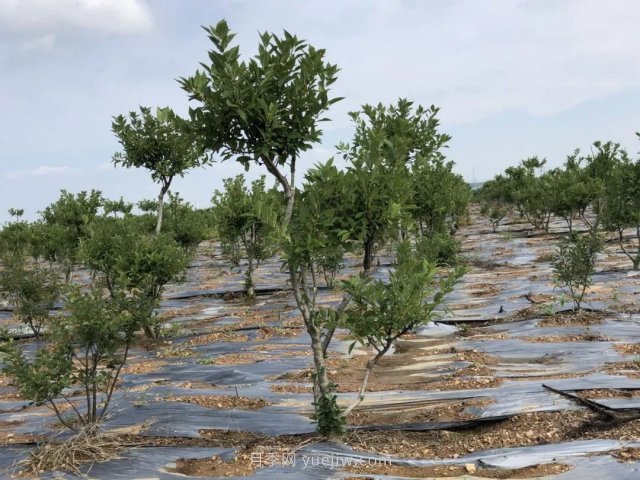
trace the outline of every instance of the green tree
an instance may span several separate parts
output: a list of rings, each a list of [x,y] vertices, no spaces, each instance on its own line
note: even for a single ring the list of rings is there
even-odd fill
[[[592,283],[592,277],[595,271],[596,255],[602,248],[602,239],[596,234],[574,234],[564,237],[560,244],[558,252],[552,263],[555,279],[557,285],[568,290],[574,303],[574,310],[580,310],[586,290]]]
[[[632,261],[633,269],[637,270],[640,266],[640,160],[633,162],[629,161],[617,163],[610,172],[605,192],[602,198],[602,206],[601,215],[603,228],[608,231],[616,232],[620,246],[625,255]],[[625,229],[632,229],[636,244],[635,253],[625,245],[624,238]]]
[[[493,179],[488,181],[483,184],[478,193],[481,206],[481,214],[487,216],[491,223],[494,234],[500,225],[501,221],[509,214],[516,204],[514,196],[513,183],[511,179],[501,174],[497,174]]]
[[[104,418],[121,371],[127,359],[130,343],[138,327],[137,320],[141,317],[136,313],[141,304],[138,298],[120,296],[116,299],[103,297],[98,289],[82,293],[76,289],[66,298],[65,313],[52,320],[49,333],[50,344],[40,347],[33,359],[29,359],[15,342],[5,342],[0,348],[3,359],[2,371],[13,377],[14,383],[22,395],[40,405],[44,404],[53,409],[62,424],[75,431],[81,428],[92,429]],[[78,407],[67,396],[65,391],[78,385],[84,390],[85,408]],[[66,401],[75,415],[75,422],[62,414],[58,399]]]
[[[452,267],[458,264],[459,261],[458,256],[460,252],[460,246],[453,236],[446,232],[436,232],[429,236],[424,236],[420,237],[415,240],[415,251],[419,258],[426,260],[432,264],[441,267]]]
[[[251,183],[250,187],[245,186],[245,179],[243,175],[238,176],[224,180],[224,192],[216,190],[212,198],[213,210],[217,233],[222,245],[222,251],[234,265],[238,265],[243,251],[248,261],[245,285],[247,295],[252,299],[255,295],[254,271],[263,261],[274,254],[278,238],[278,218],[282,208],[280,195],[277,191],[265,189],[265,176]]]
[[[551,205],[551,210],[553,214],[562,218],[566,221],[571,234],[573,231],[573,221],[577,216],[584,217],[584,213],[590,202],[589,193],[589,188],[585,172],[581,166],[582,160],[579,156],[579,150],[576,150],[572,155],[568,156],[564,168],[555,169],[548,172],[549,190]]]
[[[451,292],[455,284],[466,272],[463,268],[458,267],[439,279],[437,277],[437,267],[426,260],[418,258],[408,242],[404,242],[399,245],[397,252],[397,262],[394,270],[390,272],[390,277],[388,282],[365,275],[356,276],[343,283],[343,288],[351,300],[339,324],[349,330],[349,336],[354,340],[351,349],[358,343],[374,349],[375,355],[367,363],[363,380],[356,399],[344,412],[346,416],[363,401],[370,375],[376,365],[398,339],[414,329],[431,321],[436,314],[436,310],[442,303],[446,294]]]
[[[157,323],[157,317],[151,315],[151,311],[159,304],[166,284],[175,279],[187,268],[190,256],[169,234],[151,235],[137,231],[131,221],[126,219],[103,218],[93,224],[89,235],[83,243],[82,252],[83,263],[94,273],[96,280],[100,280],[110,293],[112,298],[116,298],[120,291],[132,296],[138,296],[145,300],[150,312],[143,312],[140,324],[149,338],[156,338],[160,333],[160,327]]]
[[[418,224],[420,235],[432,235],[445,232],[454,233],[466,212],[468,204],[472,196],[470,187],[461,176],[452,172],[454,161],[445,161],[443,154],[439,150],[426,156],[423,154],[414,161],[411,170],[411,176],[414,193],[412,215]],[[444,135],[435,134],[436,138],[440,138]]]
[[[582,219],[592,232],[597,232],[600,226],[601,220],[601,216],[606,207],[606,194],[611,175],[614,171],[616,166],[622,163],[627,163],[629,160],[627,152],[617,143],[596,141],[593,145],[592,153],[584,158],[585,165],[584,170],[593,218],[591,218],[585,213]]]
[[[205,146],[212,151],[221,152],[223,159],[235,158],[248,169],[251,164],[263,165],[282,187],[286,203],[285,213],[281,220],[283,225],[289,222],[293,213],[295,189],[294,182],[297,158],[319,141],[322,133],[318,126],[329,107],[341,99],[329,97],[329,87],[335,82],[338,68],[325,61],[325,51],[314,47],[285,31],[282,37],[266,32],[260,35],[257,56],[246,60],[241,59],[239,47],[231,45],[235,34],[231,33],[226,21],[222,20],[214,27],[204,28],[215,48],[209,51],[210,62],[192,76],[180,80],[182,87],[198,105],[190,110],[192,128]]]
[[[314,383],[313,387],[315,416],[319,432],[328,436],[334,436],[341,432],[343,422],[335,397],[334,386],[328,379],[326,364],[327,350],[332,339],[340,312],[345,308],[348,302],[348,297],[337,307],[323,306],[317,301],[320,264],[326,258],[327,252],[344,252],[347,240],[343,234],[343,218],[337,214],[340,196],[336,194],[343,188],[343,176],[331,162],[311,168],[305,176],[304,190],[299,193],[294,214],[283,239],[284,260],[283,268],[289,271],[294,297],[299,308],[307,331],[310,337],[314,366]]]
[[[117,217],[119,213],[123,216],[130,216],[134,205],[125,201],[122,197],[118,200],[114,200],[104,199],[102,207],[103,207],[103,212],[105,216],[111,215]]]
[[[123,148],[123,152],[117,152],[113,157],[114,164],[120,164],[126,168],[144,168],[150,171],[152,180],[162,186],[158,196],[156,234],[160,233],[162,226],[164,198],[176,176],[183,177],[186,171],[204,163],[207,159],[197,141],[188,133],[183,121],[168,108],[158,108],[154,116],[150,108],[140,107],[140,113],[130,112],[128,117],[121,115],[114,117],[112,124],[112,129]]]
[[[25,221],[21,218],[25,210],[11,208],[8,211],[13,220],[4,224],[2,230],[0,230],[0,256],[9,258],[13,255],[22,256],[28,253],[32,252],[33,236],[33,230],[32,225]]]
[[[426,109],[420,106],[414,108],[413,103],[401,98],[397,104],[387,107],[380,104],[376,106],[364,105],[361,112],[354,112],[350,114],[357,127],[351,144],[343,144],[339,147],[347,163],[347,169],[345,177],[344,216],[351,223],[348,227],[352,241],[357,242],[363,249],[363,270],[369,272],[377,248],[396,235],[399,229],[406,229],[412,220],[411,212],[414,207],[414,193],[411,182],[410,168],[418,159],[427,157],[446,143],[449,137],[438,133],[437,108],[433,107]]]
[[[542,228],[547,232],[551,215],[551,198],[549,176],[538,174],[546,164],[546,159],[541,160],[536,157],[531,157],[522,161],[518,166],[508,168],[505,173],[512,184],[514,203],[521,215],[525,217],[535,228]]]
[[[0,297],[4,297],[12,306],[14,316],[31,329],[37,339],[39,338],[43,328],[50,318],[50,312],[54,307],[60,296],[61,290],[55,270],[43,266],[29,265],[25,256],[13,253],[3,258],[2,267],[0,271]]]
[[[45,208],[41,213],[42,220],[33,225],[33,243],[36,254],[53,264],[59,265],[64,272],[67,285],[71,281],[74,268],[78,264],[79,247],[91,224],[98,216],[103,199],[100,191],[94,190],[90,192],[83,191],[75,195],[63,189],[58,200]]]
[[[169,192],[169,201],[165,204],[164,224],[165,232],[168,234],[189,253],[193,254],[200,243],[211,236],[212,222],[209,217],[211,213],[201,210],[195,209],[190,203],[183,200],[178,193],[173,193]]]

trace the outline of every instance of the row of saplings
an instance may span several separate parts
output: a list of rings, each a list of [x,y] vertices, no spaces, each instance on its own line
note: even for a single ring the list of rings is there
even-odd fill
[[[59,201],[44,210],[38,222],[22,222],[19,211],[13,211],[17,218],[1,232],[2,262],[0,287],[17,317],[46,340],[34,355],[27,355],[17,341],[3,343],[3,367],[25,398],[50,406],[64,424],[77,434],[63,445],[48,444],[31,454],[29,468],[36,472],[54,468],[76,469],[78,459],[105,459],[117,444],[96,427],[104,417],[131,345],[142,332],[151,337],[164,335],[163,325],[156,313],[166,284],[183,274],[198,244],[214,232],[231,264],[247,258],[247,294],[254,294],[253,272],[258,264],[274,254],[279,254],[311,343],[313,358],[313,402],[318,432],[333,439],[343,433],[346,416],[362,401],[371,371],[398,338],[430,319],[465,271],[456,261],[457,246],[451,235],[464,218],[471,191],[441,153],[450,137],[438,132],[437,109],[417,107],[404,99],[389,107],[367,105],[351,115],[356,128],[353,140],[338,147],[347,168],[340,170],[331,160],[308,170],[299,189],[294,184],[296,165],[302,153],[320,140],[320,124],[327,109],[339,99],[328,98],[329,87],[336,79],[337,67],[324,61],[324,52],[285,32],[283,37],[263,33],[257,56],[243,61],[225,21],[207,30],[214,47],[209,53],[211,64],[180,82],[192,102],[187,121],[164,109],[114,117],[113,129],[123,148],[113,161],[126,167],[145,167],[161,188],[157,202],[141,202],[142,215],[132,215],[132,205],[103,199],[98,191],[73,195],[64,191]],[[173,179],[194,166],[213,162],[216,157],[266,169],[279,188],[268,189],[264,178],[247,186],[242,176],[225,181],[223,191],[214,193],[212,209],[195,211],[174,195],[164,204]],[[337,404],[333,385],[327,378],[326,360],[335,329],[346,328],[355,347],[358,343],[374,351],[355,401],[344,410]],[[323,305],[317,297],[321,281],[334,286],[335,277],[347,252],[361,253],[363,271],[340,284],[345,299],[337,306]],[[378,249],[387,244],[395,245],[394,266],[386,283],[370,275]],[[59,305],[63,311],[50,314]]]
[[[490,219],[495,232],[506,215],[515,211],[535,227],[548,231],[551,218],[555,216],[565,220],[572,240],[579,236],[574,224],[580,220],[584,229],[591,237],[607,232],[616,236],[621,250],[630,259],[634,270],[640,268],[640,158],[633,160],[620,145],[612,142],[595,142],[589,154],[582,156],[578,150],[568,156],[564,166],[542,172],[546,162],[535,157],[524,160],[517,166],[507,168],[504,173],[485,183],[477,193],[484,214]]]
[[[564,166],[543,171],[547,160],[532,157],[522,161],[519,165],[510,167],[487,182],[475,194],[481,205],[481,212],[490,219],[495,233],[504,218],[514,212],[526,220],[535,228],[548,232],[550,221],[554,216],[565,220],[569,233],[561,239],[559,253],[552,262],[556,275],[556,281],[570,294],[576,309],[580,309],[586,292],[591,284],[597,255],[604,248],[603,233],[614,234],[622,252],[631,261],[633,269],[640,269],[640,158],[633,160],[620,145],[612,142],[595,142],[589,154],[583,156],[578,149],[568,156]],[[578,220],[582,225],[582,229],[575,229]]]

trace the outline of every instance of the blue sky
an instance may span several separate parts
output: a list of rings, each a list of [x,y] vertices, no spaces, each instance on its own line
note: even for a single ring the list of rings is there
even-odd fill
[[[210,46],[200,26],[227,19],[246,55],[254,54],[259,31],[290,31],[327,50],[327,57],[342,69],[334,93],[347,99],[333,107],[322,143],[302,157],[306,166],[332,157],[335,143],[349,140],[353,131],[346,114],[363,103],[391,102],[400,97],[441,108],[442,129],[453,136],[448,154],[467,180],[485,180],[522,159],[535,154],[547,158],[550,166],[559,165],[576,147],[586,151],[595,139],[621,142],[634,156],[640,147],[633,133],[640,130],[640,2],[629,0],[531,0],[443,1],[393,0],[363,1],[345,0],[307,1],[155,0],[0,0],[0,181],[0,222],[7,219],[6,210],[11,207],[25,208],[30,218],[58,195],[59,190],[101,189],[108,197],[124,197],[132,202],[158,194],[145,171],[115,169],[109,162],[118,145],[110,130],[111,116],[143,106],[171,106],[184,113],[189,103],[174,79],[194,73]],[[199,206],[206,206],[214,189],[227,177],[243,171],[232,161],[193,171],[175,182],[174,190]],[[262,173],[252,168],[251,177]]]

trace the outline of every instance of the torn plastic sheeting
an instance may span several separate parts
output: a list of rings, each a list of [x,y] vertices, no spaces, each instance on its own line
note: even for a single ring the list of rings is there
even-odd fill
[[[597,396],[589,396],[588,398],[608,407],[618,410],[633,409],[640,409],[640,397],[630,397],[624,398],[620,397],[600,398]]]
[[[477,452],[457,458],[433,459],[416,459],[397,457],[367,453],[361,453],[345,445],[333,443],[322,443],[300,449],[301,453],[311,455],[330,455],[390,463],[394,465],[420,467],[429,467],[443,465],[463,465],[469,463],[481,462],[486,465],[498,468],[518,468],[557,461],[568,458],[613,450],[622,446],[620,442],[613,440],[587,440],[522,447],[494,449]],[[513,456],[516,460],[511,464],[520,466],[510,466],[508,462]],[[505,466],[498,466],[502,462]]]
[[[254,470],[252,474],[247,477],[226,477],[230,478],[243,478],[260,479],[323,480],[344,478],[344,474],[335,463],[336,457],[331,455],[317,455],[309,456],[296,452],[294,465],[287,465],[265,466]],[[109,476],[108,478],[127,479],[132,477],[120,477],[117,473],[121,471],[120,463],[125,463],[132,466],[135,472],[152,474],[156,466],[155,475],[146,478],[163,479],[185,478],[184,475],[176,474],[166,471],[179,458],[206,458],[216,454],[214,449],[180,448],[163,447],[156,449],[162,451],[151,458],[144,457],[145,453],[142,449],[138,452],[129,453],[121,460],[116,460],[99,465],[108,467],[112,465],[116,467],[116,476]],[[233,452],[216,453],[228,461]],[[94,469],[90,472],[93,474],[103,472],[102,468]],[[188,478],[217,478],[219,477],[190,477]],[[155,465],[165,465],[165,468],[159,468]],[[111,469],[104,468],[104,471],[110,473]],[[141,476],[136,478],[145,478]]]
[[[255,470],[249,478],[262,479],[295,479],[312,480],[344,478],[345,474],[341,471],[340,466],[351,464],[355,461],[383,461],[398,465],[404,465],[422,467],[438,465],[461,465],[478,462],[490,465],[501,457],[510,458],[514,456],[522,463],[533,465],[540,463],[540,459],[553,458],[548,463],[555,461],[574,465],[574,469],[554,477],[559,480],[584,479],[628,479],[637,478],[638,466],[633,464],[617,462],[608,456],[584,458],[585,454],[602,452],[616,447],[618,442],[596,440],[592,441],[497,450],[478,453],[456,459],[430,460],[405,459],[358,452],[343,445],[325,443],[303,448],[297,451],[295,465],[289,466],[265,467]],[[232,454],[234,449],[187,448],[175,447],[154,447],[132,450],[124,454],[123,458],[94,465],[90,473],[98,478],[129,479],[133,471],[137,478],[172,479],[185,477],[167,471],[178,458],[206,458],[217,454],[228,460]],[[376,478],[403,478],[376,474]]]
[[[246,292],[244,288],[222,288],[220,289],[209,289],[182,291],[169,294],[164,297],[168,300],[182,300],[191,298],[208,297],[217,297],[222,298],[228,295],[242,295]],[[281,284],[268,286],[256,288],[255,291],[256,296],[265,296],[280,292],[287,292],[291,291],[291,288]],[[322,285],[318,285],[318,290],[325,290],[329,288]]]
[[[499,340],[471,341],[463,341],[459,343],[459,350],[477,350],[487,354],[509,359],[541,359],[546,357],[555,358],[561,357],[567,373],[574,373],[590,371],[608,362],[614,362],[622,360],[622,356],[614,350],[611,342],[569,342],[559,343],[543,342],[539,343],[527,342],[517,339],[508,338]],[[540,365],[542,371],[545,365]]]
[[[614,458],[608,455],[598,455],[600,456],[576,457],[569,458],[564,462],[572,466],[571,470],[561,474],[551,477],[555,480],[583,480],[587,479],[594,480],[637,480],[640,476],[640,468],[638,463],[621,462]]]
[[[164,365],[160,370],[138,374],[128,374],[123,377],[123,386],[130,386],[163,380],[182,382],[188,380],[192,382],[202,382],[214,385],[228,386],[239,385],[245,385],[263,382],[267,376],[276,375],[290,370],[300,370],[308,367],[309,358],[305,356],[291,357],[280,359],[273,358],[269,361],[241,364],[231,366],[225,365],[205,365],[192,362]]]
[[[217,385],[245,385],[264,381],[263,376],[248,373],[239,369],[226,367],[212,368],[214,366],[209,365],[187,364],[177,364],[173,365],[164,365],[160,371],[137,374],[130,374],[123,377],[123,386],[128,387],[160,381],[181,381],[202,382]]]
[[[595,374],[588,376],[575,378],[555,379],[549,379],[544,381],[544,383],[559,390],[568,390],[573,391],[599,389],[638,389],[640,386],[640,379],[629,378],[624,376],[620,376],[603,374]]]
[[[458,361],[446,361],[440,362],[436,361],[424,362],[395,368],[396,372],[412,376],[412,377],[429,378],[439,379],[457,372],[473,364],[472,362],[462,360]],[[424,371],[426,369],[429,371]]]
[[[37,410],[26,410],[19,412],[13,412],[10,414],[4,414],[0,415],[0,421],[8,423],[7,427],[2,428],[3,431],[10,432],[17,434],[35,434],[39,435],[53,433],[52,424],[56,421],[52,411],[46,409],[46,407],[42,407]]]
[[[0,400],[0,414],[9,413],[13,413],[18,412],[26,407],[30,402],[27,400],[23,400],[19,399],[14,401],[8,400]]]
[[[426,422],[397,424],[375,425],[362,425],[349,427],[349,430],[356,431],[409,431],[414,432],[443,430],[454,431],[471,429],[494,423],[501,422],[513,417],[513,415],[501,415],[503,416],[486,417],[482,417],[474,419],[462,421],[440,422]]]
[[[230,460],[235,450],[230,448],[156,447],[131,448],[124,452],[120,458],[100,463],[89,463],[82,466],[81,470],[84,475],[80,476],[68,473],[63,474],[65,479],[84,479],[88,478],[118,480],[144,479],[155,480],[184,479],[185,475],[168,471],[175,466],[175,462],[181,458],[204,458],[216,455],[220,456],[226,460]],[[40,474],[39,478],[61,478],[52,471]],[[188,478],[201,478],[203,477],[185,477]]]
[[[623,344],[626,339],[636,342],[640,340],[640,315],[621,314],[619,318],[605,320],[602,324],[596,325],[590,327],[592,332],[595,332],[603,336],[614,337]]]
[[[287,434],[312,433],[315,428],[310,419],[302,415],[293,414],[268,407],[258,410],[222,410],[212,409],[188,403],[160,401],[127,409],[119,413],[105,423],[110,428],[139,424],[148,421],[152,423],[143,434],[147,436],[182,437],[198,438],[200,430],[207,429],[241,431],[256,433],[272,436]]]
[[[622,444],[618,441],[614,440],[586,440],[547,445],[541,445],[517,449],[512,449],[507,453],[502,453],[494,454],[485,452],[479,460],[484,465],[488,467],[507,469],[518,469],[546,463],[557,462],[565,458],[576,456],[582,456],[593,453],[604,452],[620,448]]]
[[[499,333],[504,332],[509,334],[510,336],[518,338],[539,337],[550,335],[579,335],[591,330],[596,326],[582,325],[573,325],[545,327],[539,326],[540,318],[529,319],[502,323],[494,325],[490,325],[486,327],[488,333],[494,332]]]
[[[16,464],[21,460],[27,456],[30,450],[24,446],[0,446],[0,475],[7,475],[3,478],[13,478],[13,475]]]
[[[454,334],[460,330],[457,327],[443,323],[439,321],[437,322],[431,322],[424,326],[418,328],[415,333],[418,335],[430,338],[442,338],[454,335]]]
[[[344,478],[344,474],[337,468],[329,466],[324,466],[321,464],[304,468],[298,464],[295,468],[284,466],[278,466],[262,468],[255,470],[249,478],[263,480],[285,479],[296,480],[336,480]],[[313,460],[319,463],[322,460],[318,458]],[[326,463],[330,465],[331,459]],[[371,477],[367,476],[365,479]],[[354,477],[352,474],[350,477]]]
[[[231,326],[236,325],[243,322],[244,318],[236,316],[229,315],[231,316],[226,316],[215,319],[215,325],[218,326]]]
[[[490,391],[495,402],[483,407],[483,416],[494,416],[535,411],[551,411],[578,408],[569,401],[543,389],[541,385],[542,381],[530,381],[504,382],[501,386]],[[570,391],[614,388],[627,389],[640,387],[640,379],[630,379],[626,377],[596,374],[590,376],[552,380],[552,378],[543,382],[557,389]]]

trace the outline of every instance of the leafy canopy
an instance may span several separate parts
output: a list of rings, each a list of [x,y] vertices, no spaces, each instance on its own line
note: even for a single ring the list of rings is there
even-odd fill
[[[579,310],[587,288],[591,285],[594,272],[597,253],[602,250],[603,245],[602,240],[597,234],[574,234],[564,237],[559,246],[558,252],[552,264],[557,285],[568,290],[573,300],[575,309]]]
[[[456,282],[461,278],[465,271],[461,266],[453,269],[449,274],[438,279],[436,266],[426,260],[417,257],[408,242],[403,242],[398,246],[396,268],[389,273],[389,282],[363,275],[357,276],[343,282],[343,288],[351,297],[351,301],[344,314],[342,323],[349,331],[351,337],[358,342],[372,347],[378,352],[386,351],[396,339],[415,328],[432,320],[445,295],[451,292]]]
[[[213,210],[217,232],[222,244],[222,250],[233,265],[238,265],[243,253],[248,260],[246,285],[249,296],[253,296],[253,276],[254,264],[258,265],[275,253],[279,236],[278,224],[282,209],[282,196],[276,189],[265,189],[265,176],[252,182],[248,188],[245,184],[245,180],[243,174],[224,180],[224,192],[216,190],[212,198]]]
[[[235,35],[230,30],[226,21],[222,20],[217,25],[204,28],[215,48],[209,51],[209,62],[192,76],[180,80],[182,87],[199,106],[190,109],[192,126],[207,148],[221,152],[224,159],[236,157],[247,169],[252,161],[260,163],[265,159],[274,167],[293,160],[319,140],[322,133],[317,122],[328,120],[321,115],[341,98],[329,98],[329,87],[335,82],[338,68],[325,61],[325,51],[314,47],[286,31],[280,36],[266,32],[261,34],[257,55],[247,60],[241,60],[239,46],[231,46]]]
[[[187,131],[182,120],[178,117],[168,108],[158,108],[154,116],[149,107],[140,107],[140,112],[130,112],[128,117],[121,115],[114,117],[112,124],[112,129],[124,151],[113,155],[114,164],[126,167],[144,168],[150,171],[153,181],[167,187],[175,176],[183,176],[186,170],[201,165],[206,159],[200,146]]]

